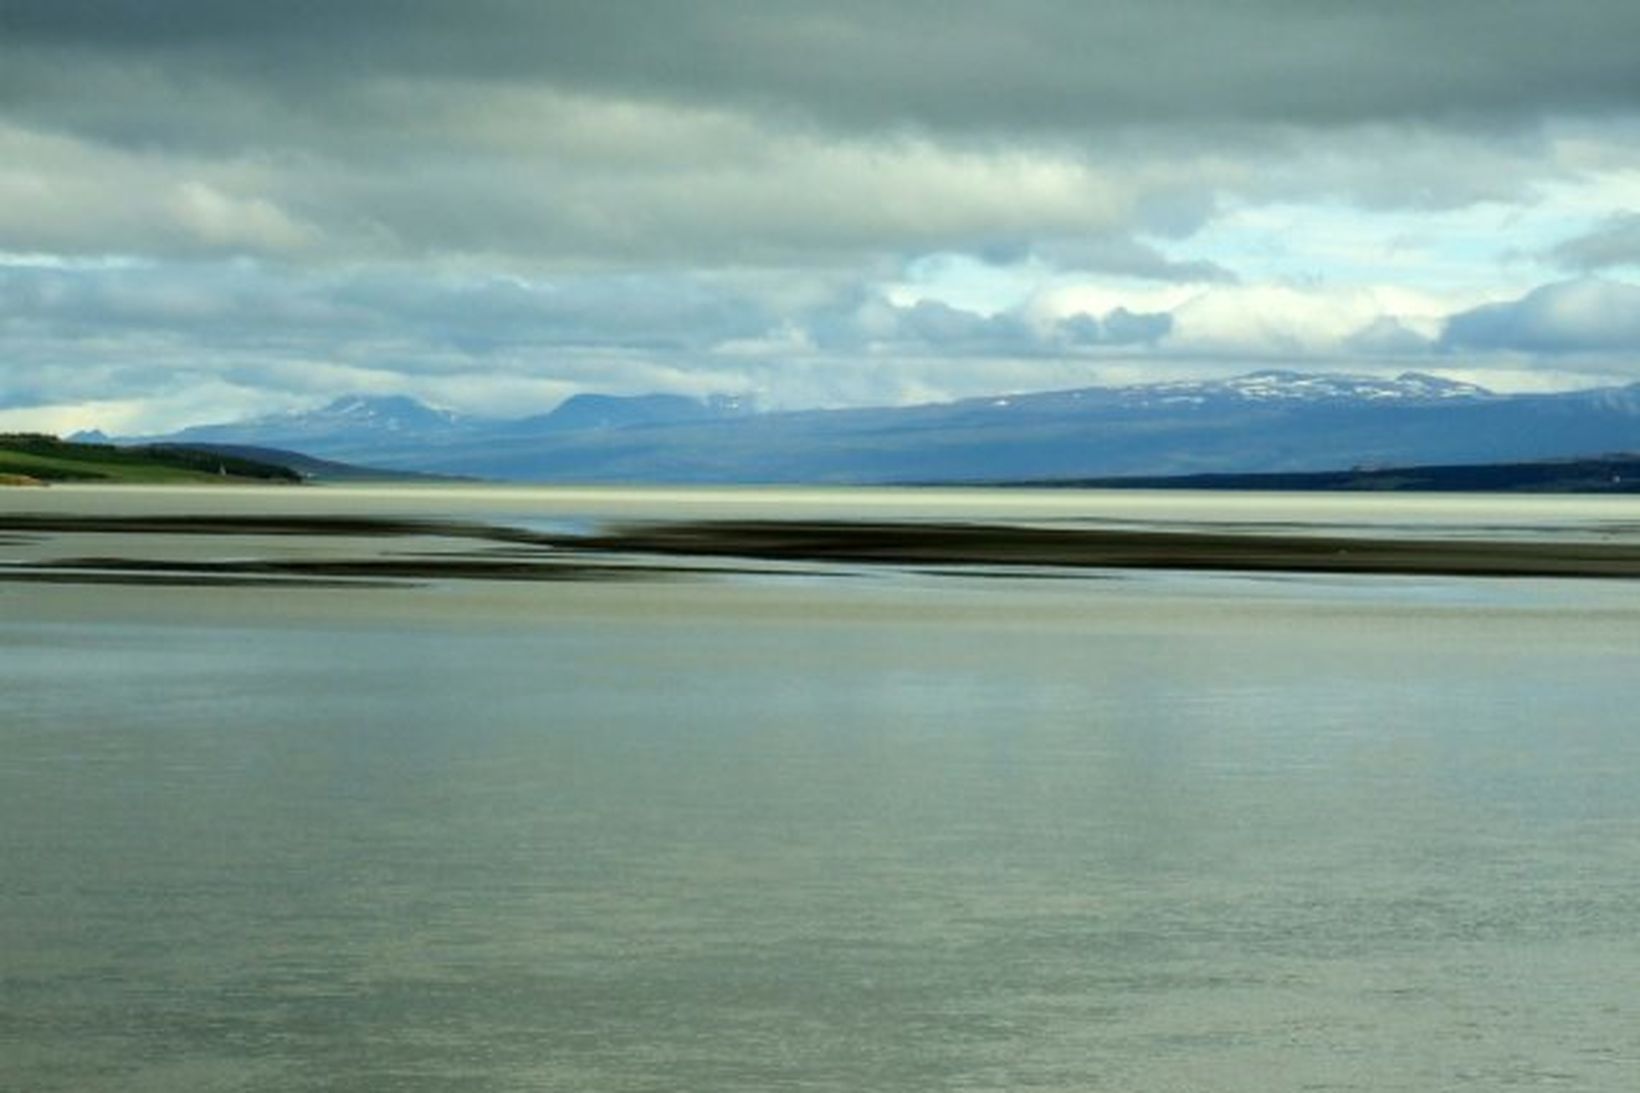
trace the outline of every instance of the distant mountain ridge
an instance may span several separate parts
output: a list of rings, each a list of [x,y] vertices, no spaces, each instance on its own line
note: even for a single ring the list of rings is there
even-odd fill
[[[1495,397],[1491,391],[1477,385],[1417,372],[1404,372],[1392,379],[1341,374],[1313,373],[1271,369],[1216,381],[1178,381],[1107,389],[1143,403],[1181,399],[1238,398],[1248,401],[1315,402],[1345,400],[1387,401],[1413,401]]]
[[[548,413],[510,419],[472,417],[432,408],[406,397],[349,396],[314,411],[185,429],[165,441],[229,443],[298,450],[313,456],[418,472],[546,482],[801,483],[983,482],[1147,475],[1327,471],[1353,467],[1559,459],[1640,450],[1640,384],[1552,394],[1505,395],[1472,384],[1411,372],[1392,378],[1268,370],[1222,380],[1169,382],[1001,395],[911,406],[759,413],[739,398],[699,400],[677,395],[576,395]]]
[[[208,442],[264,445],[271,447],[302,448],[304,441],[320,445],[350,444],[381,436],[421,437],[459,431],[472,419],[447,410],[433,408],[407,396],[378,396],[354,395],[339,398],[317,409],[273,414],[238,422],[187,427],[163,439],[177,443]],[[316,448],[307,454],[324,454]]]
[[[193,426],[157,439],[180,444],[238,445],[293,450],[321,458],[376,464],[382,462],[378,455],[386,452],[389,467],[420,470],[403,462],[419,450],[495,440],[589,430],[613,429],[710,420],[750,413],[748,400],[719,396],[703,400],[670,394],[623,396],[578,393],[548,412],[517,418],[488,418],[432,407],[407,396],[346,395],[313,410],[277,413],[236,422]]]
[[[580,429],[605,429],[704,421],[752,413],[748,400],[726,396],[713,396],[703,400],[672,394],[656,394],[629,396],[585,393],[572,396],[548,414],[522,419],[518,427],[525,432],[532,426],[542,431],[556,432]]]

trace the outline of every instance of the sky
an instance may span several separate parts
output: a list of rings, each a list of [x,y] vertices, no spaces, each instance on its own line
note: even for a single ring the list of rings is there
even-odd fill
[[[1364,373],[1432,372],[1509,391],[1640,382],[1640,4],[1627,0],[578,0],[0,0],[0,428],[139,434],[319,405],[346,394],[404,394],[470,414],[539,414],[577,391],[752,395],[766,408],[905,403],[1017,391],[1235,374],[1265,368]]]

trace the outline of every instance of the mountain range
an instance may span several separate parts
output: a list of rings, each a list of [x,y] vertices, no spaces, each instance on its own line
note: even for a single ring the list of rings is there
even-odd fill
[[[1640,384],[1547,394],[1505,394],[1417,372],[1389,378],[1263,370],[1233,379],[1084,388],[895,407],[758,413],[747,399],[578,394],[546,414],[504,419],[461,415],[402,397],[349,396],[312,411],[189,428],[157,439],[176,444],[247,445],[295,450],[321,458],[407,471],[538,482],[771,483],[943,483],[1073,479],[1117,476],[1327,471],[1357,467],[1559,459],[1640,450]]]

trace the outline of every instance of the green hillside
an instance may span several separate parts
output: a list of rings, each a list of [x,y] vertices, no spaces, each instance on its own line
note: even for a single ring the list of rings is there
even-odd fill
[[[303,478],[288,467],[230,455],[166,446],[118,447],[110,445],[73,443],[43,434],[0,434],[0,475],[44,482],[116,482],[157,484],[196,482],[236,482],[295,483]]]

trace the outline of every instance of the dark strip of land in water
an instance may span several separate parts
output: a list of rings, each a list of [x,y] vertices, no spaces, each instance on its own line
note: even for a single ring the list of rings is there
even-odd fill
[[[722,521],[643,526],[581,541],[580,548],[685,556],[720,555],[777,560],[920,565],[1057,566],[1071,567],[1528,576],[1534,575],[1640,577],[1640,543],[1402,539],[1234,532],[1043,528],[961,524],[750,521]]]
[[[1207,473],[1183,475],[1107,477],[1010,481],[999,485],[1040,488],[1167,489],[1275,491],[1478,492],[1611,493],[1640,493],[1640,455],[1616,455],[1560,461],[1357,468],[1320,472]]]
[[[206,580],[245,578],[440,580],[546,580],[653,577],[690,568],[656,559],[727,560],[942,567],[982,566],[1009,572],[1044,567],[1362,574],[1431,574],[1494,577],[1527,576],[1632,578],[1640,575],[1640,541],[1574,541],[1550,536],[1495,539],[1405,538],[1212,530],[1160,531],[1117,528],[1052,528],[961,523],[817,521],[703,521],[630,525],[587,535],[542,534],[522,529],[474,523],[290,517],[125,518],[0,515],[0,536],[39,538],[64,533],[118,533],[128,556],[77,557],[0,566],[0,577],[24,578],[24,574],[90,572],[175,580],[190,572]],[[162,560],[140,556],[143,534],[220,536],[283,535],[350,538],[334,558]],[[358,538],[389,539],[412,535],[449,539],[451,549],[372,553]],[[733,572],[712,564],[709,572]]]

